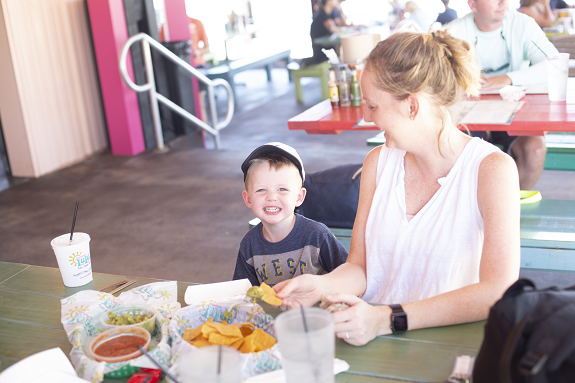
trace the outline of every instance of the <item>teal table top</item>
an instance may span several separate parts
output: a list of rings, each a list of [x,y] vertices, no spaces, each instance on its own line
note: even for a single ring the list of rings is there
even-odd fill
[[[113,283],[126,279],[133,279],[137,281],[131,288],[161,280],[100,273],[94,273],[94,281],[79,288],[67,288],[63,285],[59,270],[55,268],[0,262],[0,371],[29,356],[49,348],[60,347],[67,356],[71,352],[71,347],[60,321],[60,299],[85,289],[98,290]],[[336,383],[352,382],[367,383],[394,382],[442,382],[446,380],[451,371],[456,356],[461,355],[475,356],[482,342],[484,322],[477,322],[462,325],[411,331],[402,335],[378,337],[367,345],[360,347],[351,346],[340,340],[336,344],[336,357],[347,361],[350,365],[350,370],[337,376]],[[194,283],[178,282],[178,301],[185,307],[184,296],[186,288]],[[277,314],[277,309],[264,305],[264,309],[272,315]],[[103,382],[110,383],[127,381],[127,379],[114,379],[106,378]]]

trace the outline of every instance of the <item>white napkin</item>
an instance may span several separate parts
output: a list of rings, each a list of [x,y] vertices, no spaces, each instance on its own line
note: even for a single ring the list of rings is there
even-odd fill
[[[228,298],[246,293],[248,289],[252,286],[248,278],[239,280],[217,283],[188,286],[186,290],[184,300],[188,305],[195,304],[207,301],[212,301],[224,298]]]
[[[243,383],[284,383],[286,382],[284,369],[281,369],[251,377],[243,381]],[[334,366],[333,364],[334,375],[338,374],[349,369],[350,365],[346,361],[334,358]]]
[[[84,383],[87,381],[78,377],[72,365],[61,349],[57,347],[37,353],[26,358],[9,367],[0,374],[0,383],[11,383],[15,382],[24,383],[35,383],[39,382],[48,383]]]
[[[525,97],[528,87],[526,86],[517,86],[507,85],[500,89],[499,93],[503,100],[508,101],[518,101],[524,97]]]

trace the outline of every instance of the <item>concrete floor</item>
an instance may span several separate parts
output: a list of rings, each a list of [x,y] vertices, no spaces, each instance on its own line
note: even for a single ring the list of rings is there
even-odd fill
[[[90,233],[93,271],[98,272],[206,283],[228,280],[232,277],[239,244],[248,229],[248,221],[254,216],[242,201],[243,179],[240,166],[245,157],[257,146],[272,141],[281,141],[297,148],[308,173],[343,164],[361,163],[370,149],[365,141],[376,132],[345,132],[339,135],[308,135],[304,132],[287,130],[287,120],[322,100],[318,81],[310,79],[304,89],[305,104],[296,104],[292,83],[288,83],[286,69],[274,69],[274,83],[267,83],[264,71],[250,71],[238,75],[235,80],[247,85],[238,87],[239,101],[234,119],[221,135],[223,149],[218,151],[187,147],[185,137],[170,143],[172,150],[164,155],[147,152],[134,157],[118,157],[106,152],[91,157],[77,164],[37,179],[19,179],[0,194],[0,260],[45,266],[58,267],[50,245],[51,239],[70,230],[75,200],[81,201],[75,231]],[[575,199],[575,172],[545,171],[535,189],[540,190],[545,198]],[[544,284],[575,284],[575,278],[569,274],[551,273],[536,273],[534,279],[540,278]]]

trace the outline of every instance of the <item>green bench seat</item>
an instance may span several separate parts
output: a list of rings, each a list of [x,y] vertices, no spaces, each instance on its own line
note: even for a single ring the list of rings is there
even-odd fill
[[[544,167],[545,170],[558,170],[575,171],[575,135],[566,133],[562,133],[558,134],[554,133],[550,133],[545,136],[547,149],[546,159]],[[382,132],[371,138],[367,139],[367,146],[378,146],[385,143],[384,132]]]
[[[521,210],[521,229],[520,233],[521,243],[521,268],[542,271],[575,272],[575,200],[543,200],[529,204],[523,204]],[[352,229],[329,227],[336,237],[348,251],[350,249]],[[249,222],[250,229],[259,223],[259,219],[255,218]]]

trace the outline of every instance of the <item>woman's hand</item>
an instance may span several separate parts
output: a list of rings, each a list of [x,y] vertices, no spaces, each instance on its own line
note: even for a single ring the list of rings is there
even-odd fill
[[[359,346],[364,345],[379,335],[383,335],[391,333],[389,325],[391,311],[388,306],[372,306],[356,296],[348,294],[335,294],[327,297],[329,301],[334,303],[341,302],[350,305],[350,308],[333,313],[335,324],[334,329],[337,337],[342,339],[352,345]]]
[[[320,275],[305,274],[295,278],[278,283],[273,287],[277,294],[277,296],[283,300],[282,308],[297,308],[303,305],[307,307],[311,306],[321,299],[322,294],[324,293]]]

